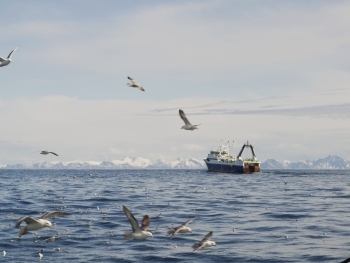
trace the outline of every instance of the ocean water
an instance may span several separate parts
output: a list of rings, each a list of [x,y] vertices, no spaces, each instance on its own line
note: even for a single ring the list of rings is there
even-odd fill
[[[272,170],[250,175],[239,175],[212,173],[202,170],[0,170],[0,213],[1,219],[0,262],[204,262],[340,262],[350,256],[350,171],[340,170]],[[53,229],[46,228],[27,234],[18,239],[18,231],[15,227],[16,220],[25,215],[36,217],[47,211],[65,211],[72,215],[48,219],[55,224]],[[140,223],[143,215],[148,214],[151,218],[151,230],[155,229],[154,238],[139,241],[122,239],[123,233],[132,229],[122,209],[122,205],[128,207]],[[173,240],[166,236],[167,226],[176,226],[194,217],[198,218],[188,225],[194,233],[179,234]],[[200,241],[209,231],[213,231],[212,240],[218,245],[193,253],[191,247],[195,241]],[[44,240],[53,236],[57,237],[54,242],[46,243]],[[43,259],[39,260],[38,252],[43,253]],[[58,247],[69,253],[56,251]],[[1,252],[6,250],[6,257]]]

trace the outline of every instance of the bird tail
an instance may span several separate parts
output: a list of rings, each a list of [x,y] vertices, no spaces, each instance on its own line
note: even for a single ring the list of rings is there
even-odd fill
[[[173,229],[170,229],[167,231],[167,235],[171,235],[175,232],[174,231]]]
[[[123,238],[128,240],[129,239],[133,238],[132,237],[131,233],[130,232],[126,232],[125,234],[124,232]]]

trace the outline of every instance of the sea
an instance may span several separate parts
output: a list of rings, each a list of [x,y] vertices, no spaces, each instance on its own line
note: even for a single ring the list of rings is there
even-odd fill
[[[279,262],[341,262],[350,256],[350,170],[267,170],[254,174],[232,174],[214,173],[202,170],[12,170],[0,169],[0,234],[0,262],[235,262],[242,263]],[[48,219],[55,225],[53,229],[46,228],[29,233],[19,238],[18,231],[15,227],[16,221],[24,215],[39,218],[44,212],[63,211],[70,215]],[[151,219],[150,229],[154,237],[139,241],[123,239],[123,233],[132,230],[122,208],[123,204],[131,211],[140,224],[146,213]],[[192,233],[179,234],[172,239],[167,236],[167,228],[178,226],[192,218],[196,219],[188,225],[192,229]],[[195,251],[191,248],[194,243],[203,239],[210,231],[214,232],[211,239],[217,245],[200,251]],[[50,237],[55,237],[54,242],[45,242]],[[39,260],[39,252],[44,256]]]

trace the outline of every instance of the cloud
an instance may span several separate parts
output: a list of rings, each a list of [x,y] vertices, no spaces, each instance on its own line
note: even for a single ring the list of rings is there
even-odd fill
[[[187,144],[182,147],[187,151],[201,151],[206,150],[206,147],[201,146],[203,145],[193,144]]]
[[[162,158],[170,160],[178,157],[203,159],[209,150],[216,149],[221,140],[235,140],[233,152],[238,152],[242,144],[248,140],[254,145],[257,156],[262,160],[282,155],[284,159],[299,159],[300,149],[294,145],[303,145],[306,158],[319,158],[332,152],[344,157],[350,156],[350,152],[342,146],[347,143],[349,122],[334,117],[343,116],[349,109],[349,104],[325,105],[327,101],[318,106],[306,107],[308,100],[302,93],[292,99],[288,97],[276,99],[256,100],[236,103],[226,99],[200,98],[164,101],[82,100],[61,96],[49,96],[33,99],[18,99],[2,102],[0,114],[0,120],[2,124],[2,163],[12,163],[47,160],[51,159],[30,152],[47,149],[60,153],[60,161],[83,160],[110,160],[128,155],[134,157],[139,156],[152,159]],[[160,108],[174,108],[179,104],[193,108],[187,111],[188,117],[194,122],[202,123],[199,129],[192,132],[181,130],[182,123],[177,110],[153,113],[155,105]],[[208,105],[208,100],[212,100],[212,108],[222,104],[225,110],[229,104],[234,109],[243,108],[234,114],[228,114],[224,111],[209,114],[200,107],[196,109],[195,105]],[[317,102],[324,101],[319,98],[325,94],[314,95],[313,99]],[[338,96],[348,98],[340,90]],[[288,108],[294,104],[299,105],[299,108]],[[263,109],[264,105],[270,106],[269,110]],[[277,105],[277,109],[270,109],[272,105]],[[285,110],[280,110],[280,105],[284,105]],[[140,114],[147,111],[148,115]],[[277,145],[284,145],[283,149]],[[328,95],[330,102],[332,97]]]
[[[240,72],[245,66],[268,65],[272,66],[276,63],[284,63],[284,69],[288,71],[298,63],[318,57],[326,57],[336,51],[346,43],[350,43],[350,37],[343,33],[350,21],[344,10],[350,10],[350,5],[346,3],[325,4],[321,8],[301,10],[296,5],[294,9],[287,5],[267,5],[259,11],[259,16],[253,17],[254,10],[249,3],[244,7],[247,11],[238,17],[230,16],[221,16],[216,14],[226,8],[229,9],[238,8],[231,5],[229,1],[208,1],[204,2],[186,3],[177,4],[171,3],[143,8],[127,14],[119,14],[114,17],[109,17],[108,23],[104,20],[86,24],[86,20],[32,21],[20,22],[13,26],[12,34],[22,35],[27,34],[34,38],[45,38],[52,43],[44,49],[39,50],[32,56],[53,63],[59,63],[68,67],[87,68],[107,71],[118,70],[181,69],[188,69],[234,67]],[[206,16],[209,9],[214,15]],[[279,64],[273,70],[282,69]]]
[[[4,15],[12,21],[0,26],[0,35],[6,35],[3,49],[11,51],[17,43],[21,45],[12,64],[2,69],[6,76],[2,80],[3,93],[0,102],[0,118],[3,144],[1,156],[3,162],[40,161],[43,156],[27,154],[32,151],[47,149],[59,152],[61,160],[103,160],[126,154],[148,158],[204,158],[210,149],[215,149],[220,140],[234,140],[240,146],[248,139],[256,146],[256,151],[260,159],[282,156],[286,159],[299,159],[300,151],[311,159],[334,153],[349,159],[350,154],[344,145],[348,144],[349,116],[349,88],[350,74],[348,69],[350,37],[348,33],[350,4],[343,1],[330,2],[276,1],[231,1],[159,2],[152,4],[139,1],[139,5],[106,1],[104,6],[91,0],[82,14],[77,12],[82,7],[74,2],[63,4],[44,2],[37,8],[25,2],[16,3],[16,7],[24,5],[30,15],[21,16],[6,11],[10,4],[5,4]],[[178,109],[183,109],[192,123],[202,123],[198,130],[189,132],[180,129],[183,123],[178,114]],[[144,85],[146,92],[139,93],[125,86],[129,74]],[[284,145],[283,149],[275,145]]]

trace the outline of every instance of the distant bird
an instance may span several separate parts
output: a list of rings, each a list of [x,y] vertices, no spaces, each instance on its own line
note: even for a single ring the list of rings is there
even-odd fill
[[[56,153],[50,151],[44,150],[43,152],[42,150],[40,154],[46,155],[51,153],[52,154],[58,156]]]
[[[186,221],[186,222],[179,226],[174,228],[170,228],[167,232],[168,235],[171,235],[170,239],[171,239],[176,236],[176,234],[180,233],[184,233],[191,232],[192,234],[192,230],[188,227],[187,226],[188,224],[194,220],[196,219],[194,218],[192,219]]]
[[[39,253],[39,258],[42,259],[43,258],[43,254]]]
[[[56,238],[54,237],[53,237],[43,240],[48,243],[50,242],[54,242]]]
[[[6,256],[6,251],[3,251],[3,256]]]
[[[197,242],[193,244],[192,249],[193,247],[193,251],[200,251],[207,247],[216,246],[216,243],[213,241],[209,241],[213,234],[213,232],[211,231],[203,238],[201,242]]]
[[[0,58],[0,67],[6,66],[11,63],[12,59],[11,61],[11,57],[13,53],[18,47],[16,47],[13,51],[12,50],[6,59],[5,59],[1,57]]]
[[[145,239],[149,237],[153,237],[152,233],[146,230],[149,228],[150,224],[150,219],[148,215],[143,216],[142,224],[140,227],[137,221],[131,212],[123,205],[123,210],[125,214],[129,221],[133,231],[132,233],[128,232],[123,235],[124,239],[128,239],[132,238],[134,239],[141,240]]]
[[[69,215],[68,213],[64,212],[47,212],[38,219],[35,219],[29,216],[24,216],[17,220],[16,224],[16,228],[19,228],[22,222],[24,221],[28,224],[26,226],[19,229],[19,237],[26,234],[30,231],[33,231],[48,227],[52,229],[52,223],[49,221],[45,219],[47,218],[61,216]]]
[[[184,112],[180,108],[179,110],[179,114],[182,120],[184,121],[185,125],[180,128],[182,129],[189,130],[193,131],[195,129],[199,129],[196,127],[200,125],[201,124],[196,125],[192,125],[188,120]]]
[[[128,86],[131,87],[140,89],[141,91],[145,91],[141,85],[142,84],[137,83],[130,77],[127,78],[129,79],[131,83],[127,83]]]

